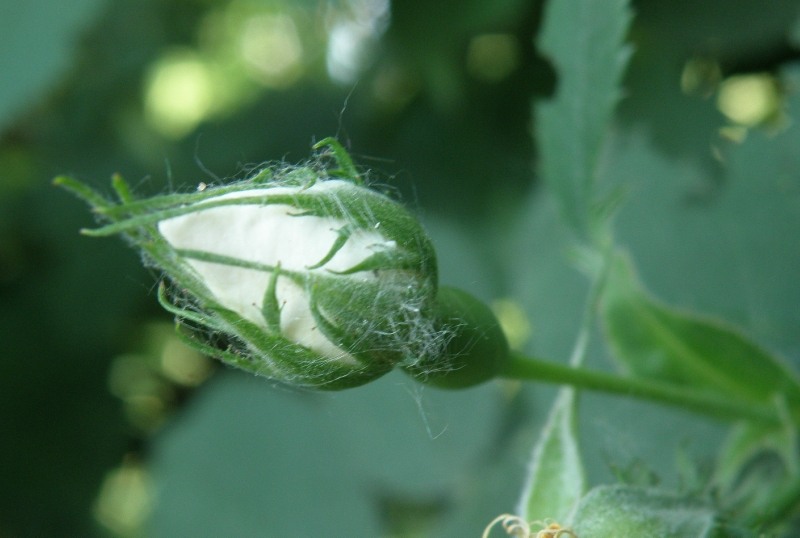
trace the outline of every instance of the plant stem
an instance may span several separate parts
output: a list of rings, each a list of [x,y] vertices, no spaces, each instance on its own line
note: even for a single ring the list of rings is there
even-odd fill
[[[763,423],[780,423],[778,415],[765,406],[726,398],[674,384],[627,377],[574,367],[512,353],[504,370],[501,375],[507,378],[519,380],[561,384],[596,391],[621,395],[661,403],[704,414],[715,418],[727,420],[753,420]]]

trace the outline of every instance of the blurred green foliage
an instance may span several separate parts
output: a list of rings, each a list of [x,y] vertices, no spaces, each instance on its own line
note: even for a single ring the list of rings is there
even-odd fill
[[[178,360],[154,296],[157,276],[142,269],[135,254],[118,241],[89,240],[76,232],[93,222],[82,205],[49,185],[53,176],[67,172],[104,190],[110,175],[119,171],[143,193],[185,189],[237,175],[262,160],[302,161],[314,140],[336,134],[379,183],[391,185],[423,217],[438,247],[443,282],[467,289],[484,299],[509,298],[523,308],[533,330],[527,351],[566,360],[579,323],[586,284],[563,253],[570,234],[536,184],[531,104],[549,96],[557,83],[554,69],[534,52],[542,2],[464,2],[128,0],[71,2],[0,2],[0,344],[0,452],[0,536],[269,536],[304,535],[467,536],[513,506],[521,487],[528,447],[545,416],[553,389],[516,387],[495,383],[459,393],[423,390],[399,375],[335,396],[295,393],[228,370],[187,377],[166,366],[198,359]],[[629,38],[634,49],[614,132],[604,156],[603,179],[629,191],[617,222],[618,237],[632,251],[647,287],[673,305],[715,314],[740,325],[766,347],[800,363],[800,286],[800,175],[798,118],[800,107],[800,5],[795,1],[648,2],[633,2],[635,18]],[[671,474],[673,447],[688,440],[699,458],[711,456],[721,432],[706,422],[638,403],[588,395],[582,436],[589,481],[609,480],[610,468],[641,457],[663,475]],[[722,81],[753,73],[767,78],[775,92],[749,124],[737,123],[716,106]],[[593,366],[610,367],[599,344],[589,353]]]

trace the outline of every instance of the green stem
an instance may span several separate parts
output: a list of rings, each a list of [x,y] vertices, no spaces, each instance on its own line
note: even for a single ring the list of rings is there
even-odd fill
[[[779,423],[779,417],[767,407],[725,398],[672,384],[622,376],[575,367],[512,353],[501,375],[508,378],[526,381],[534,381],[567,385],[590,390],[626,396],[670,405],[726,420],[746,420],[770,423]]]

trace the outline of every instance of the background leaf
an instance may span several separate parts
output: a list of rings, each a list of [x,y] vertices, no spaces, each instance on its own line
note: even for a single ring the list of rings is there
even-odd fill
[[[631,259],[619,253],[613,263],[603,294],[602,318],[607,331],[609,343],[622,367],[629,374],[717,392],[723,397],[752,400],[756,404],[771,405],[779,395],[786,396],[794,407],[800,399],[800,384],[796,374],[780,361],[735,330],[719,322],[671,309],[648,296],[635,275]]]
[[[713,176],[693,158],[672,159],[656,144],[652,131],[636,126],[617,134],[613,146],[614,169],[606,172],[624,180],[631,186],[629,198],[620,210],[615,225],[618,242],[630,251],[650,292],[681,309],[703,312],[743,327],[757,341],[790,357],[796,357],[800,347],[800,312],[792,306],[800,303],[800,289],[791,284],[800,265],[800,211],[800,179],[796,171],[800,162],[796,150],[800,141],[800,130],[792,126],[772,134],[758,129],[750,130],[745,140],[735,145],[716,138],[715,145],[695,148],[699,156],[718,150],[723,160]],[[783,73],[786,94],[783,104],[792,116],[800,109],[800,98],[792,71]],[[681,117],[678,122],[692,122],[693,118]]]
[[[695,538],[717,536],[718,528],[717,517],[712,508],[697,499],[685,498],[653,489],[616,485],[618,486],[600,486],[590,491],[582,501],[578,510],[573,528],[579,536],[601,536],[610,535],[633,536],[644,538]],[[724,536],[735,536],[739,533],[731,533]]]
[[[612,111],[619,97],[618,85],[629,54],[622,42],[630,19],[626,2],[617,2],[610,8],[591,1],[548,2],[538,46],[555,64],[558,76],[557,92],[553,102],[536,104],[537,144],[541,158],[542,173],[548,185],[559,202],[566,220],[581,234],[586,235],[592,224],[587,220],[596,201],[595,183],[599,154],[610,123]],[[517,512],[526,520],[567,520],[586,488],[576,430],[576,393],[571,389],[563,389],[533,450],[528,477]],[[578,367],[584,360],[582,344],[576,343],[577,355],[571,359]],[[589,339],[585,323],[576,334],[578,339]]]
[[[636,48],[621,105],[621,120],[615,127],[604,155],[601,184],[627,185],[629,193],[614,223],[616,240],[631,252],[650,291],[684,311],[699,311],[737,325],[769,354],[783,355],[794,365],[798,360],[798,290],[791,275],[798,269],[798,235],[796,153],[798,130],[790,129],[769,133],[755,127],[742,144],[730,144],[719,138],[718,129],[726,124],[712,98],[686,94],[678,84],[686,61],[700,50],[717,59],[709,35],[731,45],[718,55],[727,59],[722,68],[733,70],[742,45],[731,38],[737,32],[752,36],[747,20],[753,6],[741,5],[731,12],[719,5],[706,5],[694,20],[704,24],[703,29],[685,27],[682,11],[649,3],[639,3],[632,35]],[[720,425],[640,402],[586,393],[579,425],[589,485],[616,480],[610,469],[643,464],[660,483],[676,487],[673,453],[683,447],[701,467],[709,463],[727,433]],[[514,247],[503,250],[504,257],[519,260],[509,272],[509,285],[528,313],[534,331],[526,351],[536,356],[565,358],[576,331],[587,284],[568,262],[569,236],[554,214],[553,201],[539,191],[522,200]],[[758,19],[758,27],[787,28],[794,17],[788,4],[774,4],[775,10]],[[589,348],[588,367],[610,368],[606,349],[598,337]],[[796,85],[784,68],[787,114],[796,115]],[[748,40],[753,56],[765,60],[769,46]],[[674,27],[693,38],[676,44]],[[538,387],[537,399],[552,394],[544,387]]]
[[[589,229],[594,204],[599,201],[596,182],[601,152],[614,108],[621,95],[619,83],[630,54],[630,48],[622,45],[631,16],[626,1],[569,0],[547,3],[542,31],[538,40],[539,49],[554,63],[558,76],[557,92],[553,102],[536,103],[536,141],[539,149],[541,174],[560,202],[566,219],[584,237]]]
[[[500,398],[494,386],[455,393],[421,389],[399,373],[364,387],[336,394],[301,394],[264,386],[264,381],[230,373],[215,381],[196,405],[194,411],[154,444],[153,469],[160,500],[149,526],[148,536],[168,537],[186,533],[209,538],[230,532],[238,536],[309,534],[324,534],[332,528],[343,534],[376,536],[400,523],[428,532],[457,518],[461,527],[481,528],[503,504],[502,497],[485,503],[477,513],[469,515],[459,508],[465,492],[479,488],[478,471],[492,438],[484,434],[498,417]],[[429,504],[428,520],[392,520],[391,507],[405,503]]]
[[[573,389],[565,388],[561,392],[551,410],[549,418],[536,444],[531,457],[528,481],[524,486],[519,508],[514,512],[527,521],[547,520],[564,521],[571,520],[572,514],[585,490],[585,479],[576,432],[576,403],[577,395]]]

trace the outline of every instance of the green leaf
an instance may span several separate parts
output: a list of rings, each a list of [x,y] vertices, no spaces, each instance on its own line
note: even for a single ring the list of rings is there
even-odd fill
[[[585,490],[585,480],[576,433],[576,392],[570,388],[564,388],[555,402],[541,436],[533,451],[529,477],[524,489],[518,512],[524,520],[548,520],[565,521],[569,519]]]
[[[797,429],[789,425],[784,427],[766,426],[761,424],[743,423],[732,429],[723,447],[717,462],[715,481],[716,485],[723,491],[727,491],[734,487],[746,469],[746,465],[758,458],[761,453],[772,452],[779,456],[789,475],[798,475],[797,462],[794,456],[797,451]]]
[[[732,429],[718,457],[712,485],[720,498],[726,511],[737,514],[737,519],[744,521],[761,521],[772,524],[770,513],[780,513],[776,500],[782,497],[783,493],[797,490],[798,477],[797,452],[797,428],[787,419],[784,425],[767,425],[751,423],[743,423]]]
[[[338,393],[305,393],[271,389],[255,378],[226,372],[214,379],[192,403],[191,410],[153,441],[150,467],[160,498],[144,535],[156,538],[180,536],[387,536],[384,520],[378,515],[384,498],[391,497],[411,498],[419,502],[440,498],[446,500],[447,516],[468,522],[473,530],[488,521],[508,500],[501,493],[466,512],[460,503],[486,486],[486,477],[476,475],[490,463],[480,456],[493,447],[491,436],[502,401],[492,385],[460,392],[428,390],[420,392],[399,372],[360,388]],[[459,532],[430,535],[466,536],[462,527]],[[436,523],[443,523],[444,510],[436,516]]]
[[[554,63],[559,79],[557,94],[554,101],[536,104],[535,111],[537,141],[541,158],[540,170],[547,183],[557,196],[566,219],[583,237],[593,228],[590,220],[591,210],[598,201],[595,184],[600,155],[614,108],[620,96],[618,84],[630,56],[630,48],[623,43],[631,17],[626,1],[564,0],[547,4],[543,28],[538,44],[540,51]]]
[[[618,254],[611,269],[601,304],[601,312],[610,345],[618,362],[631,375],[676,383],[714,391],[733,398],[746,399],[755,403],[773,405],[776,396],[785,394],[791,406],[800,403],[800,383],[796,374],[781,361],[751,341],[743,334],[719,321],[670,308],[649,296],[637,279],[631,260],[624,254]]]
[[[577,536],[595,537],[620,536],[643,538],[694,538],[716,536],[719,531],[716,514],[710,506],[696,499],[687,499],[662,490],[621,485],[599,486],[591,490],[580,502],[572,527]]]
[[[567,221],[582,236],[588,236],[592,230],[589,212],[596,202],[595,183],[599,155],[614,107],[619,97],[618,82],[629,56],[629,49],[622,44],[631,17],[625,1],[603,2],[588,0],[549,2],[538,44],[540,51],[554,63],[559,76],[558,93],[553,101],[535,105],[535,115],[541,172],[560,204]],[[585,488],[585,480],[576,437],[575,392],[570,389],[563,389],[553,407],[541,437],[533,451],[530,473],[518,511],[526,519],[565,519],[574,509]]]

